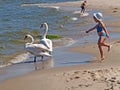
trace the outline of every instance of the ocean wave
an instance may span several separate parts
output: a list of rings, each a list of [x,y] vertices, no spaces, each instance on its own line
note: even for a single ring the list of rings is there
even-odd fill
[[[62,39],[53,40],[53,47],[56,48],[62,47],[69,46],[75,43],[77,41],[72,39],[73,38],[60,38]]]
[[[20,6],[35,6],[43,8],[52,8],[58,10],[60,9],[60,6],[56,6],[47,4],[23,4]]]
[[[30,58],[30,54],[28,53],[25,53],[18,55],[12,59],[12,60],[8,62],[0,61],[0,68],[6,67],[14,64],[20,63],[26,61]]]
[[[29,53],[25,53],[21,54],[15,57],[15,58],[10,61],[10,63],[14,64],[19,63],[25,61],[29,59],[30,55]]]
[[[39,5],[38,7],[47,8],[53,8],[57,10],[61,9],[60,8],[59,6],[46,6],[42,5],[44,6]]]
[[[7,63],[7,62],[0,61],[0,68],[6,67],[10,65],[11,65],[11,63]]]

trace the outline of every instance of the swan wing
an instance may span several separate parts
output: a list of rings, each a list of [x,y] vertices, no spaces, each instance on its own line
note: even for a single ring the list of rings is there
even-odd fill
[[[46,56],[51,57],[52,55],[47,52],[40,52],[39,55],[44,56]]]
[[[47,43],[49,46],[49,50],[52,51],[53,51],[52,44],[52,40],[48,39],[46,39]]]
[[[49,45],[47,41],[45,40],[47,39],[42,39],[40,42],[40,44],[42,44],[48,48],[49,50]]]
[[[28,44],[30,45],[25,45],[25,47],[26,51],[27,51],[32,54],[38,56],[42,56],[42,55],[46,56],[50,56],[49,51],[49,49],[45,46],[42,44]]]
[[[39,44],[35,45],[36,47],[37,48],[41,50],[49,51],[47,47],[43,44]]]
[[[49,39],[42,39],[40,42],[40,44],[42,44],[47,47],[49,51],[52,51],[52,41]]]
[[[30,53],[36,55],[33,53],[38,52],[38,49],[36,48],[37,47],[32,44],[31,45],[27,45],[25,46],[25,50],[29,52]],[[40,53],[40,50],[39,51]]]
[[[45,45],[41,44],[29,44],[31,45],[26,45],[25,48],[28,49],[35,51],[33,50],[40,50],[38,51],[43,50],[48,50],[48,49]]]

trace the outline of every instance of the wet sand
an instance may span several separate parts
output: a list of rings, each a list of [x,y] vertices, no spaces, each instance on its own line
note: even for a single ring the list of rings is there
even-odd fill
[[[68,49],[68,51],[77,52],[81,52],[88,53],[93,55],[95,56],[88,61],[91,63],[84,65],[78,65],[70,66],[60,67],[49,69],[40,70],[34,71],[30,73],[12,78],[4,81],[0,83],[0,89],[3,90],[35,90],[33,89],[40,90],[120,90],[120,58],[119,60],[120,54],[120,39],[114,39],[112,40],[106,41],[113,45],[110,52],[108,54],[107,49],[103,49],[105,50],[105,56],[106,56],[104,61],[100,63],[98,62],[99,58],[100,58],[98,49],[96,43],[87,43],[84,45],[72,47]],[[107,15],[109,15],[114,16],[118,18],[116,21],[116,19],[111,21],[105,19],[106,25],[111,26],[116,26],[113,31],[112,29],[109,31],[116,32],[120,32],[119,30],[120,26],[120,19],[119,21],[120,15],[119,8],[120,10],[120,0],[108,1],[110,0],[89,0],[88,3],[88,8],[95,9],[97,9],[103,12]],[[80,4],[80,2],[69,2],[67,3],[62,3],[62,5],[66,5],[75,6]],[[60,5],[61,5],[61,3],[57,3]],[[96,6],[96,3],[100,3],[98,4]]]

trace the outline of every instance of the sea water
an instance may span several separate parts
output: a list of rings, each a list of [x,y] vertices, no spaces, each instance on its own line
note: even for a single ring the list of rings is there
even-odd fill
[[[87,39],[85,37],[87,36],[84,31],[85,30],[87,29],[91,19],[90,16],[93,11],[89,10],[86,11],[90,14],[90,15],[86,17],[82,17],[78,14],[74,14],[74,11],[79,10],[81,9],[79,7],[67,6],[59,6],[55,5],[56,2],[64,2],[69,1],[67,0],[23,0],[0,0],[0,67],[2,67],[20,62],[25,61],[31,58],[31,55],[27,53],[24,49],[24,45],[26,42],[24,41],[24,37],[26,34],[30,34],[33,35],[34,38],[39,41],[39,40],[38,36],[42,33],[40,29],[40,24],[46,22],[48,23],[49,27],[49,34],[58,34],[65,38],[71,38],[75,40],[79,40],[80,44],[81,43],[85,42],[85,39],[89,41],[91,40],[91,38]],[[74,1],[76,0],[68,0],[70,1]],[[54,55],[56,59],[57,55]],[[53,6],[52,2],[53,3],[55,4]],[[67,55],[69,54],[64,53]],[[95,40],[93,39],[92,39],[93,41]],[[60,62],[63,63],[65,62]]]
[[[97,36],[96,32],[93,32],[89,34],[86,34],[85,31],[89,28],[94,25],[92,17],[92,13],[97,11],[98,10],[95,11],[87,9],[88,14],[90,15],[86,17],[82,17],[78,14],[74,14],[74,12],[80,10],[80,8],[76,6],[77,7],[69,6],[59,6],[54,4],[57,2],[76,1],[74,0],[0,0],[0,67],[4,67],[4,68],[0,68],[0,81],[1,81],[14,76],[19,75],[35,70],[35,66],[39,69],[54,67],[71,65],[84,64],[89,63],[88,59],[92,57],[92,55],[88,55],[83,53],[71,52],[67,51],[70,46],[74,46],[86,43],[87,42],[97,42]],[[54,34],[58,34],[62,36],[64,38],[72,38],[73,40],[65,46],[63,47],[54,48],[53,52],[53,56],[52,58],[41,61],[40,62],[40,57],[37,58],[37,63],[36,65],[33,61],[33,56],[25,51],[24,48],[24,44],[26,43],[24,40],[24,35],[29,34],[33,35],[37,43],[39,40],[38,36],[42,33],[42,32],[40,28],[40,24],[46,22],[47,22],[49,26],[49,32],[47,33]],[[116,38],[120,37],[120,33],[110,33],[111,38]],[[112,19],[116,19],[109,16],[104,16],[104,18],[109,20]],[[9,66],[8,68],[4,66]]]
[[[49,27],[49,33],[52,34],[60,34],[62,37],[67,36],[72,36],[72,32],[73,28],[77,25],[79,25],[83,22],[81,17],[81,20],[80,17],[73,15],[72,11],[70,7],[66,7],[54,6],[49,5],[50,3],[61,2],[65,2],[65,0],[24,0],[0,0],[0,41],[0,64],[1,68],[2,66],[10,64],[9,62],[14,61],[18,62],[26,60],[29,56],[29,55],[25,53],[24,47],[25,41],[23,40],[25,35],[28,33],[36,37],[40,35],[40,24],[46,22],[48,23]]]

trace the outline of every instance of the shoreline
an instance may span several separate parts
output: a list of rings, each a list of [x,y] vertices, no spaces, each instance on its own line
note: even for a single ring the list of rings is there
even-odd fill
[[[103,89],[106,90],[112,89],[119,90],[120,88],[120,76],[119,62],[120,49],[119,51],[120,45],[120,40],[119,39],[115,39],[107,41],[114,45],[113,46],[109,54],[107,51],[108,50],[105,50],[106,60],[101,63],[97,63],[96,61],[98,60],[99,56],[99,52],[96,44],[92,43],[86,43],[85,45],[81,46],[77,46],[69,48],[68,50],[75,52],[81,52],[88,53],[94,55],[94,58],[91,59],[89,64],[85,65],[77,65],[61,67],[49,69],[34,71],[30,73],[12,78],[7,80],[0,83],[0,88],[4,90],[32,90],[36,88],[38,90],[80,90],[103,90]],[[108,5],[108,1],[112,3],[113,7],[115,7],[113,3],[117,3],[119,6],[115,6],[118,8],[119,7],[120,9],[120,1],[119,0],[113,1],[106,0],[104,4],[102,3],[98,6],[95,6],[97,5],[93,2],[97,2],[99,3],[102,1],[94,0],[90,0],[89,3],[90,7],[92,7],[92,9],[99,8],[100,5],[102,8],[100,9],[105,10],[102,12],[106,12],[107,11],[106,15],[109,14],[114,16],[118,18],[119,17],[120,17],[118,13],[120,13],[120,12],[114,13],[111,12],[111,10],[108,10],[111,4]],[[116,20],[110,21],[114,23],[111,24],[108,19],[108,21],[106,21],[108,26],[109,25],[117,26],[119,28],[109,31],[115,32],[119,32],[120,24],[118,23],[113,24],[115,23],[114,22],[119,22],[120,20]],[[105,0],[101,0],[103,1]],[[16,82],[17,80],[17,84]],[[51,82],[52,80],[52,84]],[[7,84],[7,88],[6,86]]]
[[[7,67],[12,65],[21,63],[27,61],[27,58],[30,58],[32,55],[25,51],[24,51],[17,53],[10,56],[15,57],[13,58],[8,62],[3,62],[3,65],[1,62],[0,67],[1,68]],[[76,42],[76,41],[71,38],[61,38],[59,39],[55,39],[51,41],[53,41],[53,45],[54,49],[57,48],[68,46]],[[25,58],[22,58],[23,57]]]

